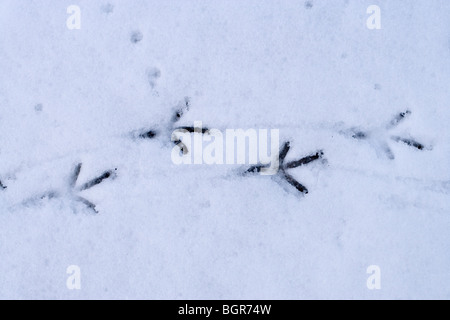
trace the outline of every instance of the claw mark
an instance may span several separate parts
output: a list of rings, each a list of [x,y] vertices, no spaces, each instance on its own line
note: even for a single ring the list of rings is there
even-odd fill
[[[87,190],[99,184],[105,180],[115,176],[113,171],[106,171],[100,176],[88,182],[81,186],[79,190],[82,191]]]
[[[59,196],[59,194],[55,191],[50,191],[46,193],[41,196],[40,199],[42,200],[46,199],[51,200],[55,198],[58,198]]]
[[[70,179],[70,183],[69,185],[72,190],[75,186],[81,171],[82,166],[81,162],[80,164],[76,165],[74,169],[74,171]]]
[[[389,131],[396,127],[412,114],[411,110],[407,110],[398,114],[385,126],[385,130]],[[401,142],[409,146],[417,149],[422,151],[428,148],[425,145],[413,139],[405,138],[397,136],[391,136],[391,140],[397,142]],[[372,132],[368,131],[363,131],[355,129],[351,129],[350,131],[352,138],[359,140],[377,139],[376,135]],[[395,159],[395,155],[390,148],[387,142],[378,140],[376,145],[381,145],[381,149],[387,157],[387,158],[392,160]]]
[[[393,160],[395,159],[395,156],[393,152],[390,147],[386,144],[383,148],[383,150],[386,155],[388,159]]]
[[[362,140],[367,139],[368,136],[367,133],[360,131],[356,132],[351,136],[355,139]]]
[[[87,208],[91,210],[96,214],[100,213],[96,210],[96,205],[91,202],[88,200],[82,197],[78,197],[80,196],[76,197],[75,196],[75,200],[84,204]]]
[[[184,102],[185,103],[180,106],[179,106],[172,117],[172,123],[174,123],[178,122],[187,111],[189,111],[190,107],[190,99],[189,97],[185,97]]]
[[[285,159],[290,150],[290,142],[285,142],[279,153],[279,161],[280,167],[277,176],[278,176],[285,180],[291,185],[296,188],[299,192],[305,195],[309,192],[307,188],[299,182],[286,172],[286,170],[296,168],[305,165],[323,158],[324,154],[322,150],[315,153],[295,161],[292,161],[285,164]],[[263,168],[268,168],[268,165],[257,165],[251,167],[245,171],[243,175],[253,174],[260,173]]]
[[[290,142],[285,142],[285,143],[280,151],[279,158],[280,165],[282,165],[283,164],[286,157],[290,149]]]
[[[284,173],[283,175],[287,182],[293,186],[300,192],[304,194],[308,194],[308,189],[302,185],[302,184],[297,181],[291,176],[285,172]]]
[[[209,132],[209,130],[208,128],[204,128],[190,127],[183,126],[181,127],[175,128],[178,130],[185,130],[186,132],[193,133],[200,133],[205,134]]]
[[[174,144],[180,148],[180,152],[182,155],[186,155],[190,152],[189,151],[186,145],[180,140],[176,140],[175,139]]]
[[[409,110],[404,111],[406,112],[402,112],[400,113],[396,116],[394,118],[386,127],[388,130],[393,128],[399,125],[406,117],[411,115],[413,113]]]
[[[409,146],[416,148],[419,150],[424,150],[425,148],[426,147],[422,144],[412,139],[408,139],[396,136],[393,136],[392,139],[393,140],[397,142],[402,142],[408,145]]]
[[[144,139],[151,139],[155,138],[158,134],[158,132],[153,130],[148,130],[150,131],[147,131],[143,133],[139,134],[139,138]]]
[[[320,151],[315,154],[304,158],[297,161],[293,161],[288,163],[285,167],[288,169],[290,169],[302,166],[319,159],[323,156],[323,152],[321,151]]]
[[[244,175],[248,173],[260,173],[262,169],[266,167],[267,166],[253,166],[249,168],[244,174]]]

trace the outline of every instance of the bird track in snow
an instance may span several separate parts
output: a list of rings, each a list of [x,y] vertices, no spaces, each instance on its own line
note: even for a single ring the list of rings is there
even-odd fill
[[[322,150],[319,151],[295,161],[292,161],[285,163],[285,159],[290,150],[290,141],[285,142],[279,153],[279,168],[278,172],[275,176],[284,180],[296,189],[302,194],[308,194],[309,190],[302,184],[296,180],[289,174],[287,172],[288,169],[292,169],[306,165],[317,160],[322,159],[324,154]],[[245,176],[251,174],[261,173],[263,169],[269,167],[264,165],[256,165],[258,166],[253,166],[246,170],[243,175]]]
[[[388,124],[381,128],[377,128],[372,130],[361,130],[357,128],[352,128],[348,130],[341,130],[341,134],[352,137],[354,139],[368,141],[373,145],[378,153],[382,152],[389,160],[394,160],[395,156],[388,143],[387,139],[397,142],[401,142],[420,151],[428,150],[432,150],[432,146],[426,146],[412,138],[403,137],[395,135],[389,135],[389,131],[395,128],[413,113],[409,109],[404,112],[398,113]]]
[[[117,174],[116,173],[117,169],[105,171],[104,173],[97,177],[83,184],[77,188],[76,186],[82,167],[82,163],[78,163],[75,167],[71,176],[66,190],[51,190],[44,193],[36,197],[34,197],[24,201],[22,204],[26,206],[35,204],[41,201],[45,200],[49,200],[63,198],[70,200],[72,202],[77,202],[81,203],[88,209],[95,214],[99,213],[96,208],[96,205],[92,202],[81,196],[79,194],[84,191],[92,188],[102,183],[104,180],[116,178]]]

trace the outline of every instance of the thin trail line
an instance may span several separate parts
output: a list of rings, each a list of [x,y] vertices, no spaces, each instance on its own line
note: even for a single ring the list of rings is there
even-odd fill
[[[407,184],[412,184],[421,185],[421,188],[430,189],[430,190],[445,194],[450,193],[450,180],[441,180],[420,178],[408,176],[395,175],[393,176],[374,171],[367,171],[360,169],[356,169],[352,167],[342,166],[336,166],[332,165],[334,166],[330,166],[330,170],[338,170],[355,174],[359,175],[368,176],[382,180],[389,181],[395,181]]]

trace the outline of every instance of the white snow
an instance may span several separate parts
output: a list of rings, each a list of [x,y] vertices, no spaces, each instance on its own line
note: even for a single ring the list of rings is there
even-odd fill
[[[450,299],[450,104],[450,1],[442,0],[389,1],[385,0],[326,0],[294,1],[110,0],[30,1],[4,0],[0,1],[0,180],[8,188],[0,192],[0,299],[314,299]],[[172,165],[169,123],[174,109],[188,96],[192,107],[179,123],[191,125],[197,120],[215,129],[279,129],[283,141],[291,140],[290,161],[323,149],[326,160],[288,171],[310,190],[304,198],[293,187],[266,176],[241,177],[242,166]],[[83,163],[77,186],[117,167],[116,177],[78,194],[96,204],[99,214],[93,215],[84,204],[75,201],[68,183],[77,163]],[[374,4],[381,6],[382,30],[368,30],[366,8]],[[80,266],[82,290],[68,290],[66,268],[71,265]],[[67,29],[67,7],[74,4],[81,8],[81,30]],[[369,290],[366,285],[369,265],[381,267],[381,290]],[[153,140],[134,140],[131,133],[144,128],[161,128],[163,135]],[[415,139],[433,149],[420,151],[389,139],[389,134]],[[353,128],[378,132],[371,141],[353,139],[341,132]],[[384,127],[394,116],[409,109],[413,114],[387,133]],[[386,141],[396,158],[390,161],[380,147]],[[53,189],[61,195],[56,199],[39,199]]]

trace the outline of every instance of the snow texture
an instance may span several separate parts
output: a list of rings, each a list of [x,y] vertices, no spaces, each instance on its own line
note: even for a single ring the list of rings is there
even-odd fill
[[[450,1],[446,0],[334,0],[236,1],[170,0],[96,1],[88,0],[34,1],[0,0],[0,187],[0,299],[357,299],[450,299],[450,58]],[[189,128],[200,119],[208,129],[280,129],[280,146],[289,146],[281,172],[273,177],[256,174],[262,167],[219,165],[174,165],[171,160],[173,128]],[[375,4],[381,7],[382,30],[367,29],[367,7]],[[81,290],[68,290],[66,268],[76,264],[81,270]],[[381,290],[367,289],[368,266],[377,264],[381,270]],[[81,8],[81,30],[69,30],[66,25],[70,4]]]

